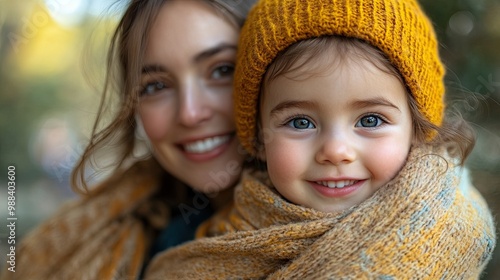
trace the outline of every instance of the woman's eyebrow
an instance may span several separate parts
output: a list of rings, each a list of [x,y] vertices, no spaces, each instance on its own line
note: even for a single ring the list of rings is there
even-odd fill
[[[367,99],[357,100],[356,100],[351,103],[351,107],[358,109],[361,109],[369,107],[378,106],[385,106],[394,108],[400,111],[399,107],[395,105],[387,99],[386,98],[381,96],[382,97],[376,97]]]
[[[236,51],[237,47],[236,45],[232,44],[225,43],[221,43],[213,47],[207,49],[198,54],[194,57],[194,62],[197,63],[206,59],[210,57],[227,49],[232,49]]]
[[[224,43],[221,43],[205,50],[194,56],[193,62],[198,63],[211,57],[227,49],[231,49],[236,51],[237,47],[236,45]],[[148,73],[167,72],[167,70],[162,66],[158,64],[150,64],[143,66],[141,73],[142,72],[143,74]]]
[[[162,66],[158,64],[151,64],[143,66],[142,70],[142,74],[148,73],[165,72],[166,72],[166,69]]]
[[[312,109],[317,108],[316,103],[314,102],[305,100],[301,101],[289,100],[290,101],[285,101],[280,103],[273,107],[274,108],[270,111],[270,115],[278,114],[279,113],[284,110],[292,108],[308,109]]]

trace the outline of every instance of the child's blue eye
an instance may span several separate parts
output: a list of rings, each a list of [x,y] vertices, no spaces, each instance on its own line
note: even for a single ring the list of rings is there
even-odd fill
[[[375,115],[368,115],[363,117],[356,123],[355,127],[366,127],[371,128],[380,126],[384,121],[379,116]]]
[[[311,129],[315,128],[314,124],[312,122],[305,118],[294,118],[288,122],[288,125],[296,129]]]

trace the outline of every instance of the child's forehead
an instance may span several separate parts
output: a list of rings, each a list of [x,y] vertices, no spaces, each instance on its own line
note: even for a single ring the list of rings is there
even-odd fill
[[[365,70],[370,71],[382,70],[383,72],[400,76],[395,68],[381,51],[366,43],[353,38],[326,37],[306,40],[293,45],[278,57],[269,67],[265,75],[264,84],[267,84],[279,76],[285,76],[291,79],[302,80],[314,76],[326,74],[329,71],[342,71],[350,67],[360,67]]]
[[[335,60],[321,59],[321,57],[316,57],[315,61],[309,60],[299,68],[281,74],[268,82],[266,86],[267,88],[277,81],[292,81],[298,83],[304,83],[310,80],[323,79],[321,78],[335,79],[335,83],[352,83],[356,82],[361,83],[368,77],[372,77],[375,79],[371,82],[376,82],[378,77],[386,76],[390,76],[399,82],[401,81],[386,71],[381,69],[372,62],[361,58],[355,57],[351,59],[345,59],[340,62]]]
[[[416,0],[390,0],[384,2],[384,6],[390,9],[379,9],[369,5],[360,6],[358,1],[336,1],[334,6],[331,1],[282,1],[283,6],[277,5],[275,0],[261,0],[253,8],[240,34],[239,49],[245,50],[238,55],[235,72],[235,112],[238,131],[242,145],[252,153],[256,151],[252,143],[256,133],[255,114],[258,110],[259,98],[262,88],[265,84],[263,78],[270,65],[279,55],[284,50],[299,40],[315,37],[330,36],[344,36],[361,39],[383,50],[396,69],[395,73],[401,76],[408,90],[414,98],[417,107],[425,119],[437,126],[441,125],[443,117],[444,87],[443,79],[445,72],[439,56],[437,39],[432,24]],[[271,81],[274,76],[285,72],[276,67],[279,71],[268,74]],[[345,16],[347,11],[350,16]]]
[[[276,104],[287,103],[291,100],[317,105],[308,108],[328,108],[327,110],[334,108],[339,111],[347,110],[352,104],[362,104],[358,102],[369,100],[389,100],[403,106],[407,103],[407,93],[405,85],[395,76],[381,70],[372,63],[362,58],[346,59],[345,62],[339,63],[333,67],[329,67],[329,62],[318,57],[318,61],[323,63],[322,68],[306,67],[278,76],[267,84],[262,93],[260,106],[267,108]],[[360,106],[351,106],[356,112]],[[315,64],[310,61],[306,61],[308,65]]]

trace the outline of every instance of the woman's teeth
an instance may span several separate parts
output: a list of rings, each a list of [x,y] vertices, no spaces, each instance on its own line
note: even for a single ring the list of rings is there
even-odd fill
[[[230,140],[230,136],[228,135],[224,135],[226,136],[217,136],[200,140],[186,144],[183,146],[186,151],[192,153],[205,153],[210,151],[226,143]]]
[[[330,188],[342,188],[348,186],[350,186],[360,181],[356,180],[343,180],[341,181],[317,181],[316,183],[324,186]]]

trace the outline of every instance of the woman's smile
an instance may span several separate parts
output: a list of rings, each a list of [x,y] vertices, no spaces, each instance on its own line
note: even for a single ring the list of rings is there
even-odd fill
[[[208,137],[203,138],[196,140],[187,141],[183,143],[178,145],[188,159],[194,161],[207,161],[219,156],[227,150],[233,140],[235,140],[235,136],[234,132],[232,133],[226,134]]]

